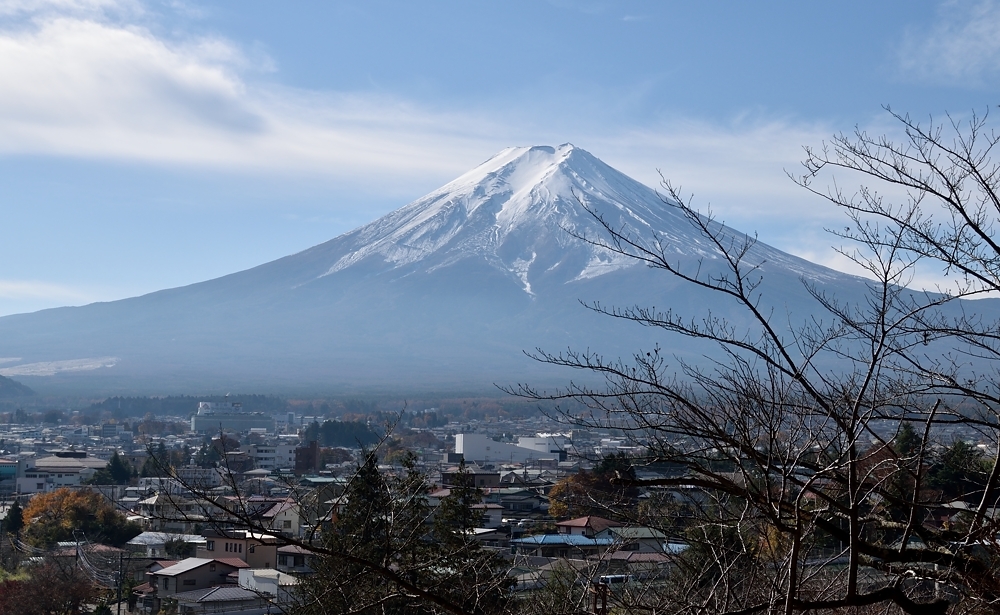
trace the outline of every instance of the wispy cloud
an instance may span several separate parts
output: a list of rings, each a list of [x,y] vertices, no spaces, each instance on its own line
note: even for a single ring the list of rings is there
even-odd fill
[[[357,172],[411,174],[452,168],[483,132],[482,119],[443,112],[429,112],[394,101],[352,94],[322,94],[263,86],[249,87],[241,75],[248,61],[237,46],[219,37],[179,42],[165,41],[143,27],[87,18],[45,16],[0,33],[0,154],[30,153],[225,167],[321,172],[354,176]]]
[[[1000,73],[1000,5],[994,0],[983,0],[974,3],[955,0],[948,0],[940,6],[933,26],[928,29],[911,29],[907,31],[898,51],[899,66],[904,76],[926,82],[975,87],[983,85]]]
[[[87,293],[74,288],[62,285],[39,281],[23,280],[8,280],[0,279],[0,299],[9,300],[31,300],[38,299],[54,301],[76,303],[92,301],[93,297]]]
[[[786,171],[796,171],[802,158],[804,145],[817,145],[833,133],[831,126],[763,118],[722,124],[690,119],[673,121],[595,139],[595,148],[606,161],[650,185],[659,185],[660,176],[682,186],[702,201],[707,197],[715,201],[714,206],[738,217],[754,216],[777,217],[800,216],[804,213],[799,205],[806,193],[787,177]],[[653,160],[656,167],[648,167]]]
[[[142,6],[138,0],[0,0],[0,15],[11,17],[41,17],[55,15],[63,16],[92,17],[105,17],[111,14],[124,13],[134,16],[144,12]]]
[[[430,109],[414,103],[363,92],[319,92],[290,89],[245,78],[247,72],[274,69],[266,60],[250,60],[239,46],[220,37],[170,41],[135,23],[89,17],[55,17],[43,12],[41,17],[0,32],[0,154],[36,154],[135,161],[277,173],[308,173],[385,184],[430,175],[447,179],[508,145],[572,140],[626,166],[654,184],[656,167],[684,183],[729,186],[732,195],[767,194],[789,190],[781,169],[797,160],[800,146],[827,132],[780,122],[718,126],[682,120],[636,130],[597,128],[602,123],[584,119],[575,126],[537,130],[538,123],[501,112]],[[79,0],[80,6],[120,6],[107,0]],[[39,5],[58,6],[71,0],[38,0]]]
[[[778,244],[795,233],[782,229],[830,218],[830,210],[802,208],[806,195],[783,175],[801,159],[801,145],[816,144],[834,131],[828,126],[769,118],[736,118],[727,125],[677,117],[654,125],[622,127],[591,117],[563,118],[557,127],[530,118],[530,105],[513,110],[431,108],[412,102],[364,92],[321,92],[287,88],[254,77],[275,67],[269,60],[249,56],[238,44],[221,37],[172,40],[141,24],[142,7],[125,0],[0,0],[0,11],[36,11],[32,18],[0,30],[0,155],[34,154],[130,161],[275,174],[309,174],[382,187],[426,184],[428,175],[446,182],[505,146],[572,141],[648,184],[658,185],[657,169],[713,205],[725,221],[760,230]]]

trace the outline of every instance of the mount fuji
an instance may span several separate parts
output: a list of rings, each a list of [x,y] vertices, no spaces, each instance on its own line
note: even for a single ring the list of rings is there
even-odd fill
[[[39,392],[146,393],[236,389],[273,392],[480,391],[510,382],[562,383],[574,375],[538,364],[525,356],[523,350],[587,348],[612,356],[625,356],[658,343],[668,354],[695,357],[681,340],[657,337],[654,331],[594,313],[581,304],[652,305],[698,316],[706,304],[739,324],[739,313],[659,272],[582,239],[600,239],[606,232],[590,212],[599,213],[608,224],[669,245],[680,262],[719,263],[719,255],[678,211],[653,190],[620,173],[582,149],[566,146],[509,148],[441,188],[373,222],[297,254],[214,280],[117,301],[0,317],[0,358],[0,374],[22,380]],[[765,281],[764,296],[783,320],[815,308],[801,280],[850,295],[863,290],[863,280],[810,263],[758,242],[754,249]]]

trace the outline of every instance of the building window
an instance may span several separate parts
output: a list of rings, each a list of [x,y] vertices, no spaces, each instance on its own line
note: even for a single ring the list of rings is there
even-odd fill
[[[186,579],[184,580],[183,581],[183,585],[188,586],[192,586],[196,585],[196,579]]]
[[[210,572],[212,572],[216,571],[216,565],[215,563],[211,563],[210,566]]]
[[[279,555],[278,557],[278,561],[279,565],[283,566],[287,565],[287,562],[288,556],[284,555]]]
[[[292,523],[291,525],[291,520],[284,520],[283,523],[283,529],[291,529]]]
[[[214,551],[215,547],[215,543],[214,540],[208,540],[206,543],[206,550],[209,551]]]
[[[164,578],[163,587],[164,590],[169,590],[169,578]]]
[[[243,552],[243,547],[242,543],[238,545],[238,552],[241,553]]]

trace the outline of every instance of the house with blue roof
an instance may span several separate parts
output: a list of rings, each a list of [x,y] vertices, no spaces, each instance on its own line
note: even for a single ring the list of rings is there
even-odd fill
[[[544,557],[569,558],[582,558],[600,555],[613,546],[616,541],[612,538],[600,538],[568,534],[540,534],[512,540],[511,545],[515,554],[520,554]]]

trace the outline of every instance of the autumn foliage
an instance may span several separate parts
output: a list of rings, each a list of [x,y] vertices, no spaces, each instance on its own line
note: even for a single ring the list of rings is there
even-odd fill
[[[57,542],[74,540],[74,531],[80,532],[89,542],[100,542],[120,546],[141,532],[141,528],[137,524],[130,522],[97,491],[62,488],[50,493],[36,495],[23,511],[25,526],[23,537],[28,543],[41,547],[51,546]]]

